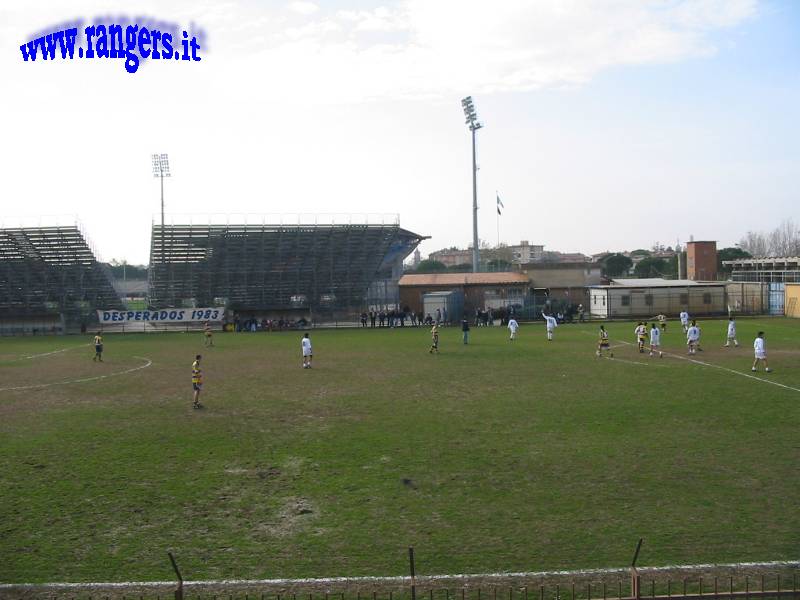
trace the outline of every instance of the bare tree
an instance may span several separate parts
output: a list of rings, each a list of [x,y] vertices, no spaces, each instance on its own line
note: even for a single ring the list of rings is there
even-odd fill
[[[791,219],[787,219],[781,223],[778,227],[769,234],[769,246],[770,254],[774,256],[797,256],[800,252],[800,231]]]
[[[746,235],[741,239],[737,245],[743,250],[755,257],[765,257],[768,253],[768,244],[765,235],[760,232],[748,231]]]
[[[778,227],[767,233],[749,231],[740,241],[738,246],[755,257],[800,256],[800,229],[790,218],[782,222]]]

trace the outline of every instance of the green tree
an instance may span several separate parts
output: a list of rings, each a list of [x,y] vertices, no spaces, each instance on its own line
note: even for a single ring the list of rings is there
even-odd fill
[[[430,273],[434,273],[445,272],[448,270],[446,265],[439,261],[427,259],[421,261],[417,267],[416,272],[421,274]]]
[[[616,277],[628,273],[633,263],[631,259],[619,253],[615,253],[607,256],[601,262],[603,275],[607,277]]]
[[[720,248],[717,252],[717,258],[718,272],[723,275],[728,276],[731,272],[731,267],[723,265],[723,261],[747,258],[751,258],[752,256],[749,252],[737,247]]]
[[[487,270],[493,272],[508,271],[512,269],[512,264],[510,261],[498,258],[487,261]]]
[[[631,257],[632,256],[643,256],[647,257],[651,255],[651,251],[644,249],[637,249],[630,252]]]
[[[107,265],[116,279],[127,279],[136,280],[147,279],[148,275],[148,270],[146,266],[128,264],[125,260],[119,261],[112,259]]]
[[[472,270],[472,264],[468,263],[463,263],[461,264],[453,265],[447,268],[447,272],[458,272],[456,273],[471,272]]]
[[[678,259],[677,255],[668,258],[664,260],[664,267],[663,274],[665,278],[671,278],[678,279]]]
[[[662,277],[665,273],[667,263],[664,259],[655,257],[646,257],[636,264],[634,268],[634,273],[637,277],[641,278]]]

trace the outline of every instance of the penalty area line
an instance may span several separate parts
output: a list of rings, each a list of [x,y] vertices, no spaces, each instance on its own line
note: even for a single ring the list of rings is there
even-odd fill
[[[615,362],[637,365],[644,366],[665,366],[657,363],[651,363],[619,358],[618,357],[602,356],[601,358]],[[608,346],[610,350],[611,349],[622,347],[628,344],[627,342],[621,342],[621,343]],[[593,335],[590,333],[585,331],[581,333],[588,335]]]
[[[699,365],[717,369],[733,374],[754,380],[760,382],[766,383],[800,393],[800,389],[767,379],[762,378],[746,373],[711,363],[706,362],[672,353],[664,352],[665,355]],[[623,344],[634,345],[631,343],[622,341]]]
[[[93,345],[91,344],[81,344],[83,345],[73,346],[69,347],[44,353],[29,355],[9,360],[3,362],[7,363],[33,359],[38,358],[49,356],[61,353],[80,348],[84,348]]]
[[[642,362],[624,359],[613,357],[608,356],[604,356],[601,358],[614,362],[618,362],[636,365],[647,366],[651,366],[651,364],[649,363]]]
[[[152,365],[152,360],[144,357],[134,356],[132,357],[143,361],[146,363],[141,365],[121,371],[95,376],[77,379],[48,383],[2,388],[0,388],[0,392],[9,391],[17,391],[44,388],[59,385],[63,385],[88,382],[95,381],[127,374],[147,368]]]

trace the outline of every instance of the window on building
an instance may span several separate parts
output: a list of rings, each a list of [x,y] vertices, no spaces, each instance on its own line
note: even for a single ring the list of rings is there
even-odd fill
[[[593,295],[595,296],[592,296],[593,300],[593,304],[596,305],[597,305],[597,300],[598,296],[597,295]]]
[[[712,302],[712,294],[710,293],[704,293],[703,296],[703,303],[709,306]]]
[[[684,294],[680,294],[680,298],[679,300],[680,304],[684,305],[688,305],[688,294],[686,293],[682,293]]]
[[[603,302],[602,300],[602,305],[605,306],[606,304],[606,296],[603,296],[602,298]]]
[[[630,306],[630,295],[625,295],[621,296],[621,305],[624,306]]]
[[[652,306],[653,304],[653,295],[651,294],[645,294],[644,298],[646,306]]]

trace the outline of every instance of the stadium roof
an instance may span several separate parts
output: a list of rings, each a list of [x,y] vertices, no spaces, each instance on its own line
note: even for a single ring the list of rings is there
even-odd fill
[[[723,265],[731,265],[735,266],[740,265],[758,265],[774,263],[800,263],[800,257],[794,256],[796,257],[772,257],[750,258],[745,258],[722,261]]]
[[[725,285],[725,282],[703,282],[685,279],[681,280],[670,280],[659,278],[645,278],[641,279],[631,278],[629,279],[612,279],[610,285],[600,285],[588,286],[594,288],[612,289],[631,288],[652,288],[656,287],[660,288],[679,287],[683,288],[696,286]]]
[[[447,285],[451,286],[474,285],[529,284],[529,279],[526,275],[516,272],[495,272],[493,273],[445,273],[423,274],[407,274],[402,276],[399,281],[399,286],[426,286]]]

